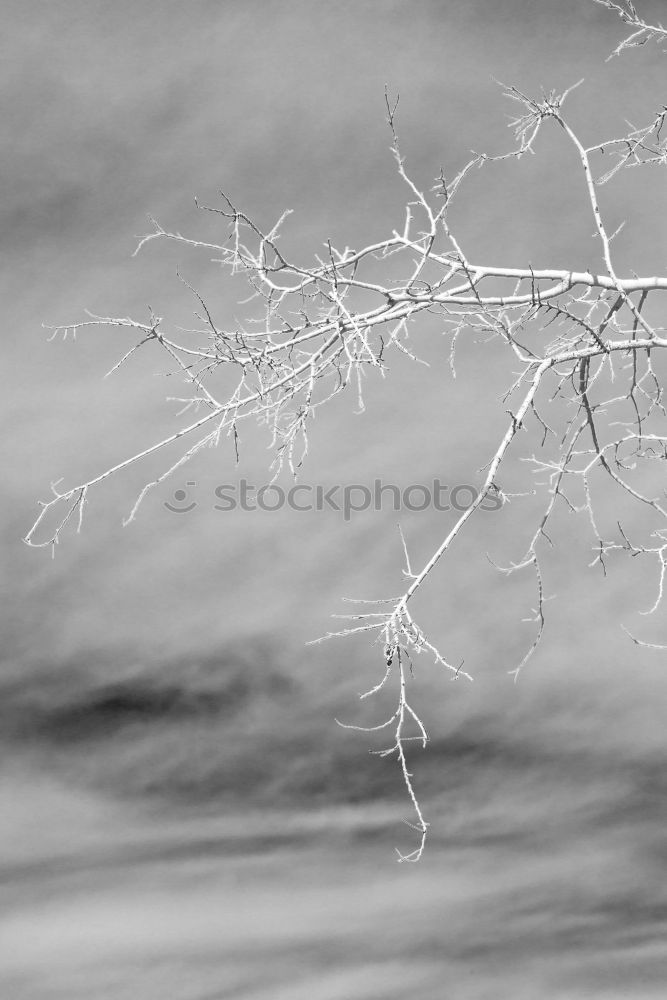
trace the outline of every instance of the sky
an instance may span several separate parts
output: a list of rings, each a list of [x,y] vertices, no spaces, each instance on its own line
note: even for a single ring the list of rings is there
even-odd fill
[[[576,0],[555,3],[425,0],[394,2],[92,2],[10,3],[5,6],[1,68],[6,140],[2,210],[4,486],[3,645],[7,671],[89,657],[113,672],[129,661],[151,663],[266,637],[293,653],[305,672],[337,664],[348,682],[372,669],[374,652],[358,645],[304,649],[304,642],[326,632],[344,596],[377,596],[400,581],[401,550],[393,511],[354,515],[347,524],[338,514],[223,514],[212,509],[213,489],[233,476],[266,477],[268,451],[262,430],[245,430],[238,470],[228,443],[189,464],[187,472],[147,500],[134,524],[121,527],[147,474],[136,468],[92,494],[82,532],[65,534],[55,558],[21,543],[52,480],[71,483],[108,467],[176,425],[171,390],[148,355],[102,379],[132,342],[123,331],[94,329],[64,340],[43,327],[80,320],[86,311],[145,319],[151,307],[173,328],[190,322],[194,304],[175,271],[203,291],[221,316],[238,316],[239,290],[203,255],[156,243],[131,256],[152,215],[169,228],[204,238],[222,235],[216,220],[196,211],[193,198],[215,205],[221,189],[267,227],[289,207],[283,245],[307,261],[330,239],[350,245],[379,238],[401,223],[406,196],[390,154],[383,90],[400,96],[398,126],[407,166],[424,186],[443,168],[451,176],[475,151],[508,149],[508,107],[497,80],[532,93],[586,81],[570,99],[571,119],[586,141],[608,136],[624,119],[645,120],[660,103],[665,70],[656,46],[604,63],[620,36],[618,20],[597,5]],[[447,374],[447,345],[434,330],[422,334],[429,370],[397,360],[387,380],[369,383],[366,413],[358,416],[351,396],[318,417],[304,478],[311,482],[364,482],[375,477],[474,483],[493,448],[506,363],[483,345],[463,345],[457,382]],[[591,221],[576,163],[553,132],[538,144],[536,156],[474,175],[453,218],[470,256],[516,265],[585,267],[596,261]],[[529,584],[491,573],[484,552],[508,557],[521,529],[490,512],[431,582],[423,614],[505,705],[507,675],[525,646]],[[586,685],[616,684],[643,718],[642,685],[658,683],[656,660],[610,636],[621,614],[634,614],[625,583],[648,595],[650,582],[626,567],[591,587],[584,530],[580,553],[564,548],[553,556],[554,624],[526,684],[558,686],[564,675]],[[602,196],[611,221],[629,219],[617,248],[621,265],[641,271],[663,265],[665,194],[656,177],[645,172],[639,185],[622,182]],[[416,560],[427,557],[443,531],[441,514],[407,514],[403,525]],[[195,482],[199,507],[190,515],[174,515],[164,505],[186,481]],[[629,661],[640,664],[640,685],[626,683]]]
[[[464,662],[475,682],[452,682],[420,657],[410,690],[432,740],[426,753],[409,759],[432,826],[420,865],[394,865],[394,847],[413,848],[396,762],[367,753],[375,737],[340,730],[333,719],[372,726],[394,700],[356,701],[382,674],[385,660],[364,638],[310,645],[355,598],[382,598],[402,585],[403,554],[395,512],[216,511],[215,490],[222,484],[269,481],[266,429],[243,427],[238,467],[230,441],[202,453],[147,497],[132,525],[122,525],[144,483],[178,457],[175,451],[113,477],[91,494],[80,533],[66,529],[55,554],[22,543],[54,480],[64,488],[103,471],[176,429],[180,384],[149,350],[104,377],[134,341],[123,329],[86,328],[76,338],[52,332],[91,313],[146,319],[154,309],[170,332],[191,325],[196,304],[178,274],[202,293],[222,324],[242,321],[244,290],[203,253],[156,240],[132,255],[152,216],[169,229],[213,243],[227,234],[196,202],[219,206],[221,189],[266,229],[288,208],[281,246],[307,266],[327,243],[360,247],[402,227],[407,194],[392,158],[384,95],[400,96],[396,122],[408,171],[423,189],[443,170],[451,178],[475,152],[510,149],[509,105],[498,80],[533,95],[583,82],[567,101],[568,120],[587,145],[649,120],[665,103],[665,54],[652,44],[605,62],[623,35],[620,20],[593,0],[475,0],[4,0],[0,52],[3,147],[0,211],[2,503],[0,578],[0,774],[1,981],[16,1000],[237,997],[247,1000],[419,996],[462,999],[664,996],[664,767],[667,688],[664,654],[632,646],[620,623],[656,643],[667,641],[666,615],[640,616],[654,599],[657,576],[637,559],[610,559],[606,578],[591,567],[591,537],[585,521],[560,514],[544,565],[548,615],[544,641],[516,684],[508,676],[532,640],[533,581],[493,569],[521,557],[539,509],[531,499],[478,515],[415,600],[415,616],[453,662]],[[414,325],[412,343],[429,367],[397,355],[384,378],[368,377],[364,413],[346,392],[317,415],[302,476],[307,484],[477,484],[507,422],[503,397],[514,367],[500,345],[463,336],[451,378],[448,339],[428,320]],[[556,129],[544,129],[532,155],[471,173],[451,216],[470,259],[509,266],[600,268],[580,166]],[[667,199],[662,173],[629,172],[599,193],[610,229],[627,222],[614,244],[620,273],[665,273]],[[413,564],[423,564],[453,523],[453,513],[429,509],[399,514]],[[524,458],[539,441],[528,433],[510,457],[502,487],[532,487]],[[596,482],[602,520],[613,529],[619,509]],[[181,489],[197,504],[189,513],[173,513]],[[663,0],[646,0],[641,12],[659,19]]]

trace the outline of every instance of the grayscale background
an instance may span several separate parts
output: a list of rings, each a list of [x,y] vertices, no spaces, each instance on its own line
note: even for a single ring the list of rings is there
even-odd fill
[[[305,646],[327,630],[344,597],[380,597],[400,586],[401,549],[393,510],[355,515],[215,511],[212,490],[239,477],[266,482],[267,438],[261,429],[244,428],[238,470],[229,441],[203,454],[147,499],[134,525],[120,526],[145,478],[166,466],[164,456],[92,492],[82,534],[66,533],[54,559],[21,543],[53,479],[74,484],[150,444],[175,424],[176,380],[160,377],[162,361],[148,352],[105,381],[102,377],[133,341],[121,330],[91,330],[50,341],[42,324],[71,323],[91,311],[145,319],[150,306],[174,325],[189,325],[194,305],[176,271],[202,290],[221,316],[236,317],[239,291],[203,254],[157,243],[130,257],[150,213],[171,229],[208,239],[226,235],[192,200],[215,204],[220,187],[265,227],[291,207],[283,245],[307,264],[328,237],[342,247],[380,239],[402,224],[405,196],[389,150],[383,87],[400,94],[398,126],[409,171],[426,187],[442,166],[451,176],[474,151],[508,149],[507,104],[493,78],[533,93],[586,80],[568,104],[572,123],[590,143],[647,120],[664,104],[667,57],[653,44],[605,64],[624,26],[589,0],[280,0],[165,0],[4,0],[2,14],[2,351],[3,501],[0,832],[0,994],[13,1000],[398,1000],[663,998],[667,973],[665,860],[667,675],[664,655],[634,648],[619,623],[664,643],[666,619],[641,619],[656,583],[636,561],[612,561],[606,581],[593,569],[587,525],[564,517],[548,566],[549,620],[544,644],[515,686],[508,676],[530,640],[531,579],[500,576],[488,563],[521,556],[530,506],[481,516],[426,586],[417,617],[476,681],[455,683],[421,660],[413,692],[432,739],[428,752],[413,751],[412,770],[432,832],[420,865],[396,865],[394,848],[411,849],[410,813],[395,763],[368,754],[382,742],[337,728],[334,719],[373,725],[391,703],[356,702],[383,669],[380,654],[363,640]],[[497,347],[463,343],[456,382],[447,369],[448,341],[427,323],[414,341],[431,368],[396,360],[387,380],[368,379],[366,414],[356,415],[352,393],[322,412],[313,428],[305,482],[475,483],[496,439],[510,364]],[[518,266],[595,267],[597,250],[577,161],[553,130],[537,142],[537,156],[479,173],[461,193],[455,223],[472,259]],[[667,202],[663,175],[646,171],[604,190],[603,206],[614,225],[629,220],[618,245],[619,270],[658,273],[665,267]],[[428,511],[400,516],[415,562],[425,559],[452,522],[450,514]],[[164,506],[188,480],[198,507],[188,514],[171,514]],[[663,4],[648,0],[641,12],[659,18]]]

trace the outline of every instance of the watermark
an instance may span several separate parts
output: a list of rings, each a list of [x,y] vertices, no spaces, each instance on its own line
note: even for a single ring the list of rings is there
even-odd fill
[[[301,512],[330,510],[341,513],[346,522],[356,513],[369,510],[378,511],[384,510],[420,512],[427,510],[464,512],[474,505],[485,511],[498,511],[503,505],[502,496],[495,487],[491,488],[480,502],[477,488],[469,484],[448,485],[435,478],[428,484],[412,484],[402,487],[376,478],[371,485],[355,483],[331,485],[298,483],[286,488],[274,483],[256,486],[241,478],[237,484],[220,484],[212,490],[212,508],[224,512],[237,510],[273,512],[286,508]],[[164,505],[170,512],[180,514],[190,513],[202,503],[194,498],[197,481],[187,481],[184,488],[176,488],[170,501],[164,501]]]

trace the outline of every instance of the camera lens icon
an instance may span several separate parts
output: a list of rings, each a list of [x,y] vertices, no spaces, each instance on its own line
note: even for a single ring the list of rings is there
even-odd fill
[[[182,505],[188,500],[188,493],[186,489],[180,488],[174,491],[172,499],[176,502],[177,506],[172,505],[169,501],[164,501],[164,506],[170,511],[176,513],[188,513],[196,507],[197,503],[194,501],[185,506]],[[196,481],[187,481],[185,487],[192,487],[196,486]]]

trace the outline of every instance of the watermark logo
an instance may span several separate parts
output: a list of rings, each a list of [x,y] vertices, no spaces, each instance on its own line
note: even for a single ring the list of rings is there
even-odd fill
[[[498,511],[503,505],[502,496],[492,487],[481,499],[477,488],[469,484],[448,485],[435,478],[428,484],[412,484],[402,487],[376,478],[371,485],[355,483],[331,485],[297,483],[287,489],[275,483],[256,486],[241,478],[237,484],[220,484],[213,489],[212,508],[224,512],[237,510],[273,512],[286,508],[301,512],[330,510],[341,513],[346,522],[356,513],[369,510],[378,511],[384,510],[420,512],[428,510],[464,512],[474,505],[485,511]],[[202,504],[194,498],[197,481],[187,481],[184,488],[176,488],[170,501],[164,501],[165,508],[176,514],[189,513]]]

